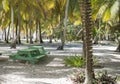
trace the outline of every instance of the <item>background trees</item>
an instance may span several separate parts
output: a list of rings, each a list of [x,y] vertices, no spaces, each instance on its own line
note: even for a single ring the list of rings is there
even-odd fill
[[[8,43],[10,42],[12,44],[11,48],[15,48],[16,47],[16,43],[20,44],[23,37],[26,41],[26,42],[31,44],[34,43],[33,35],[36,35],[35,41],[36,43],[39,38],[39,43],[43,43],[43,38],[45,39],[50,37],[50,42],[52,42],[52,38],[61,40],[61,43],[57,49],[61,49],[60,50],[64,49],[65,42],[66,40],[68,41],[83,40],[83,48],[84,56],[86,59],[86,76],[87,78],[85,82],[87,83],[89,80],[89,84],[91,83],[92,84],[91,78],[93,78],[92,59],[92,39],[94,39],[94,43],[99,43],[99,41],[103,40],[112,41],[110,40],[115,41],[117,38],[119,45],[116,51],[120,51],[120,40],[118,39],[120,35],[120,1],[118,0],[41,0],[21,0],[1,0],[0,3],[0,30],[3,31],[4,37],[5,42]],[[92,4],[92,10],[91,7],[91,2]],[[95,25],[93,27],[92,23],[93,24]],[[92,71],[92,74],[88,74],[91,73]],[[93,38],[92,36],[93,33]]]
[[[13,4],[12,2],[14,1],[10,0],[2,0],[0,3],[1,5],[0,10],[1,14],[0,19],[1,26],[1,30],[5,30],[9,25],[11,31],[9,32],[12,38],[13,37],[16,35],[17,35],[19,39],[17,41],[19,40],[17,43],[20,43],[20,36],[19,34],[22,32],[24,32],[21,34],[27,34],[23,36],[26,37],[28,43],[28,37],[32,37],[30,38],[29,38],[31,42],[29,43],[32,43],[32,39],[31,41],[34,32],[35,32],[36,29],[36,33],[40,27],[41,32],[39,36],[42,38],[42,35],[40,35],[44,32],[48,33],[47,34],[46,36],[48,37],[52,34],[55,38],[56,37],[55,32],[56,34],[56,30],[59,30],[58,37],[63,37],[62,35],[64,34],[59,32],[64,30],[63,22],[64,23],[65,14],[66,4],[67,0],[61,1],[63,0],[42,0],[44,1],[36,0],[32,1],[26,0],[20,1],[22,0],[16,0]],[[94,20],[94,26],[93,32],[94,36],[93,37],[95,41],[93,42],[98,43],[99,40],[113,40],[117,39],[118,36],[119,38],[119,16],[120,18],[119,9],[120,9],[119,4],[120,4],[118,0],[111,0],[111,2],[110,2],[106,0],[96,1],[98,0],[91,0],[92,2],[92,11],[93,9],[92,17]],[[72,25],[73,26],[75,30],[80,31],[81,29],[81,22],[79,8],[77,1],[78,0],[69,0],[68,11],[67,9],[68,13],[67,25],[69,28],[70,24],[72,29]],[[12,7],[13,5],[13,9],[14,17],[13,15],[14,23],[13,22],[13,20],[11,18],[12,16]],[[14,30],[14,34],[13,36],[12,29],[12,24],[15,24],[14,25],[13,27],[15,27]],[[28,31],[25,32],[25,29],[27,26],[28,30]],[[29,34],[31,29],[32,29],[31,36]],[[39,28],[37,28],[38,23],[40,23]],[[20,30],[19,32],[15,32],[16,30]],[[65,43],[63,42],[62,42],[64,38],[62,40],[61,38],[61,43]],[[67,28],[68,29],[67,31],[71,29]],[[77,34],[79,34],[78,31]],[[70,33],[65,33],[68,34]],[[63,34],[61,35],[59,34]],[[60,28],[61,27],[63,28]],[[42,40],[41,41],[42,43]]]
[[[99,26],[99,30],[104,24],[104,28],[100,29],[103,30],[105,30],[104,34],[103,32],[102,32],[104,36],[105,40],[111,40],[115,41],[115,39],[117,40],[119,44],[116,50],[116,51],[120,51],[120,46],[119,48],[120,43],[118,39],[120,30],[119,31],[120,24],[119,26],[120,22],[120,1],[118,0],[109,0],[111,1],[103,0],[100,1],[92,0],[93,3],[96,3],[96,5],[93,5],[94,14],[93,12],[94,15],[95,13],[96,20],[99,20],[99,24],[101,24],[101,26]]]

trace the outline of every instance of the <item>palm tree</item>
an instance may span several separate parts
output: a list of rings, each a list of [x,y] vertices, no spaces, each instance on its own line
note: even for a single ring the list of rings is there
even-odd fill
[[[1,23],[0,21],[1,25],[1,29],[5,31],[3,33],[5,34],[4,38],[5,36],[5,42],[8,43],[8,40],[10,27],[8,28],[9,23],[10,25],[10,12],[9,11],[5,12],[2,10],[1,11],[1,18],[0,16]]]
[[[10,11],[11,13],[11,21],[12,33],[12,37],[11,48],[16,48],[16,37],[14,35],[14,15],[15,11],[14,13],[15,8],[14,10],[15,4],[16,4],[18,0],[13,3],[13,1],[11,0],[4,0],[2,1],[3,5],[2,3],[3,7],[3,8],[6,12]]]
[[[120,0],[118,1],[119,5],[118,8],[119,6],[118,15],[119,21],[118,22],[118,26],[117,24],[118,28],[117,29],[119,33],[120,31],[119,26],[120,28]],[[119,43],[117,48],[116,51],[120,52],[120,39],[118,39],[118,43]]]
[[[110,28],[112,29],[107,28],[107,31],[110,31],[113,35],[113,31],[115,34],[115,31],[118,31],[119,33],[120,29],[119,31],[120,23],[120,1],[118,0],[92,0],[93,4],[94,4],[93,7],[93,13],[95,16],[95,18],[101,18],[103,22],[109,24],[107,23],[113,22],[113,23]],[[119,42],[117,49],[115,50],[120,52],[120,43],[118,39],[118,44]]]
[[[60,16],[59,26],[60,28],[60,33],[61,45],[58,45],[60,46],[56,49],[61,50],[65,49],[64,48],[66,37],[67,21],[69,16],[71,17],[73,12],[73,11],[75,7],[75,6],[72,5],[74,4],[70,4],[74,2],[75,4],[76,0],[72,1],[73,0],[57,0],[56,2],[56,6],[57,10],[56,8],[57,13],[55,14],[60,15],[58,17]],[[70,10],[70,8],[73,9],[73,10]],[[70,5],[72,6],[69,6]],[[59,10],[59,11],[58,12],[58,10]],[[60,14],[58,14],[58,13],[59,13]],[[71,14],[70,15],[70,13],[71,13]]]
[[[63,50],[65,42],[65,37],[64,39],[65,34],[64,36],[63,24],[65,15],[65,10],[66,0],[56,0],[55,7],[56,15],[59,17],[57,17],[59,20],[59,25],[60,23],[59,28],[60,28],[59,32],[60,30],[60,35],[61,43],[58,47],[57,50]]]
[[[91,18],[92,14],[91,16],[92,12],[91,5],[91,0],[78,0],[78,2],[80,6],[81,16],[83,29],[84,35],[83,40],[84,38],[83,42],[85,51],[84,52],[85,57],[86,59],[86,63],[85,76],[85,80],[84,84],[93,84],[94,73],[92,65],[93,65],[93,61],[92,56],[93,56],[92,51],[92,25],[93,27],[92,22],[92,16]]]
[[[68,13],[69,4],[69,0],[67,0],[66,3],[65,13],[64,24],[64,30],[63,35],[64,39],[63,37],[64,40],[63,43],[64,41],[63,46],[64,46],[66,38],[66,33],[67,25]]]

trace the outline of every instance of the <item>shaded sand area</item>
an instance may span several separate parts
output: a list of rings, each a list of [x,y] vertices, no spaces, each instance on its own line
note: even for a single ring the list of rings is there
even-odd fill
[[[73,56],[77,55],[82,54],[82,44],[74,43],[70,43],[65,45],[65,49],[63,51],[59,50],[56,50],[56,49],[59,44],[57,43],[53,43],[55,44],[42,44],[48,52],[49,50],[50,52],[50,54],[46,57],[40,60],[40,62],[34,65],[32,64],[26,64],[17,62],[13,62],[13,61],[9,59],[8,55],[12,53],[14,53],[19,49],[27,48],[27,47],[31,45],[21,45],[17,46],[17,49],[10,49],[9,45],[1,44],[0,45],[0,52],[4,53],[0,56],[0,84],[72,84],[72,83],[69,78],[69,75],[78,71],[84,70],[80,68],[69,67],[65,67],[63,63],[63,59],[68,56]],[[115,76],[120,76],[120,53],[114,52],[114,51],[116,48],[116,46],[108,45],[94,45],[93,48],[93,52],[94,56],[98,58],[99,62],[100,65],[104,67],[100,68],[95,68],[95,71],[101,71],[108,70],[108,73]],[[38,45],[40,44],[35,44]],[[120,84],[119,82],[118,84]]]

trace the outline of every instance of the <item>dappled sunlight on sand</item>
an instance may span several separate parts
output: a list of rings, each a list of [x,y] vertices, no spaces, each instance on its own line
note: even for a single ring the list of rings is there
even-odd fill
[[[0,61],[1,65],[0,66],[0,84],[72,84],[71,80],[69,79],[68,78],[68,74],[69,76],[72,72],[76,72],[76,70],[83,70],[81,69],[70,67],[65,67],[65,65],[63,63],[63,59],[68,56],[82,55],[82,44],[68,44],[66,45],[64,50],[56,50],[56,49],[58,45],[54,45],[52,44],[50,45],[46,44],[44,45],[43,45],[47,51],[50,51],[50,53],[48,56],[48,58],[39,63],[34,65],[30,64],[28,64],[28,65],[17,62],[15,62],[8,60],[4,61]],[[100,68],[95,68],[95,71],[100,71],[107,70],[109,74],[114,75],[120,76],[120,53],[114,52],[116,48],[116,46],[106,45],[93,45],[93,56],[99,59],[100,65],[104,67]],[[16,48],[18,49],[9,49],[9,47],[1,47],[0,50],[4,52],[3,54],[8,54],[16,52],[19,49],[26,48],[26,46],[20,46]]]
[[[62,59],[58,58],[54,58],[53,61],[52,61],[48,64],[46,66],[58,67],[59,66],[63,66],[65,65],[59,62],[62,62]]]
[[[27,78],[23,75],[20,74],[27,74],[23,72],[18,73],[20,72],[18,72],[16,73],[6,74],[0,75],[0,80],[1,78],[0,82],[2,82],[0,84],[72,84],[72,81],[70,79],[66,78],[34,78],[30,77],[32,78]]]

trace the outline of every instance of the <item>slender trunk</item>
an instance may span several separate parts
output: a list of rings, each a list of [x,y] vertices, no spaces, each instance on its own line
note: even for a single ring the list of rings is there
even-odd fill
[[[28,40],[28,32],[27,21],[26,22],[26,43],[30,42]]]
[[[49,43],[52,43],[54,32],[53,24],[51,24],[52,28],[52,32],[53,31],[51,35],[49,37]]]
[[[30,19],[30,44],[33,44],[32,38],[33,40],[32,31],[32,21]]]
[[[15,25],[16,30],[15,33],[16,37],[18,36],[18,20],[17,18],[16,27]],[[18,39],[16,38],[16,44],[18,44]]]
[[[2,29],[2,39],[4,39],[4,36],[3,38],[4,34],[4,31]]]
[[[83,16],[84,18],[84,14],[83,14],[85,9],[84,8],[83,0],[78,0],[80,8],[80,12],[83,13],[81,15],[82,25],[83,29],[82,34],[83,46],[83,57],[86,58],[86,47],[85,49],[86,45],[86,41],[84,37],[85,37],[85,32],[86,34],[85,29],[85,24]]]
[[[38,21],[36,19],[36,35],[35,42],[37,42],[38,41],[37,37],[38,29]]]
[[[60,24],[60,37],[61,43],[58,47],[57,50],[63,50],[64,48],[64,42],[65,44],[64,37],[63,32],[64,34],[64,32],[62,28],[63,24]],[[61,20],[60,21],[61,23]]]
[[[11,7],[11,22],[12,28],[12,32],[13,36],[12,34],[12,39],[11,48],[16,48],[16,41],[14,35],[14,12],[12,4]]]
[[[81,15],[82,13],[82,19],[81,17],[83,26],[84,30],[83,28],[84,34],[84,40],[83,41],[85,42],[82,42],[86,44],[84,44],[85,52],[84,50],[84,55],[87,55],[85,56],[86,60],[86,64],[85,75],[85,79],[84,84],[93,84],[94,73],[93,66],[93,62],[92,55],[93,57],[92,50],[92,24],[91,11],[92,13],[91,6],[91,0],[78,0],[80,5],[83,3],[82,8],[81,7],[81,5],[80,8],[81,10],[82,9],[82,10]]]
[[[12,5],[11,8],[11,19],[12,31],[12,42],[14,42],[14,11]]]
[[[39,42],[42,43],[43,43],[41,32],[41,25],[39,20],[38,24],[39,28],[38,27],[39,31]]]
[[[62,25],[61,25],[61,32],[60,32],[60,37],[61,37],[61,45],[57,48],[57,50],[63,50],[64,49],[65,41],[66,40],[67,18],[68,17],[69,0],[67,0],[67,2],[66,2],[65,15],[64,15],[65,17],[64,17],[64,29],[62,29]],[[62,21],[62,16],[61,17],[60,23]],[[63,15],[61,14],[61,15]]]
[[[21,26],[19,24],[18,36],[18,44],[21,44],[21,35],[20,37],[21,30]]]
[[[97,33],[94,35],[93,42],[94,44],[98,44],[98,42],[101,38],[100,37],[100,32],[96,32],[99,31],[101,28],[101,19],[100,18],[96,19],[96,20],[94,24],[95,27],[96,25],[97,31],[94,31]]]
[[[30,44],[34,43],[32,41],[33,36],[32,35],[32,28],[30,26]]]
[[[21,44],[20,34],[21,32],[21,21],[20,8],[20,4],[18,7],[19,10],[18,15],[18,27],[19,25],[18,30],[18,44]]]
[[[65,45],[66,36],[67,24],[68,12],[69,4],[69,0],[67,0],[66,5],[65,13],[64,24],[64,34],[63,32],[64,39],[64,43]]]
[[[50,40],[49,39],[49,43],[52,43],[53,35],[53,34],[49,36]]]
[[[6,43],[6,38],[7,40],[6,35],[7,37],[6,33],[6,29],[4,29],[4,36],[5,34],[4,39]]]
[[[9,41],[10,29],[10,24],[9,22],[9,26],[7,34],[7,38],[6,43],[9,43],[8,39]]]
[[[64,49],[65,41],[64,36],[64,32],[62,28],[61,28],[60,36],[61,40],[61,44],[58,48],[57,50],[63,50]],[[62,25],[60,26],[62,27]]]

